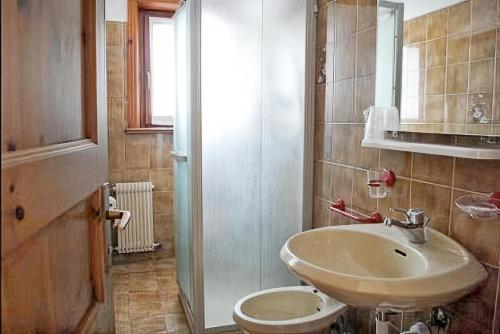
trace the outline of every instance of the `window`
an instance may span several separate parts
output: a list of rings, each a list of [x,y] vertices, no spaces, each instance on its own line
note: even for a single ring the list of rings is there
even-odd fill
[[[175,113],[175,58],[174,27],[173,22],[170,18],[172,14],[168,12],[144,10],[140,12],[140,18],[141,74],[141,86],[140,111],[141,127],[172,127]]]

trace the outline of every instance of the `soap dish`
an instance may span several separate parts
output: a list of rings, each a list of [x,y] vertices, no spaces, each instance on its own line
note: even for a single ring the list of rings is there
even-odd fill
[[[459,209],[468,214],[475,220],[489,220],[496,219],[500,217],[500,193],[493,193],[489,196],[477,195],[466,195],[462,196],[455,200],[455,204]]]

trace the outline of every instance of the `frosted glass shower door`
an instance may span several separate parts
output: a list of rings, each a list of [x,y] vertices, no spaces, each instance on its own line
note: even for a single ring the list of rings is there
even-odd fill
[[[188,58],[187,11],[187,4],[179,9],[173,17],[175,34],[176,88],[176,110],[174,124],[174,139],[172,156],[174,160],[174,182],[175,186],[174,199],[174,214],[177,269],[177,277],[180,289],[190,305],[193,299],[192,240],[190,178],[189,134],[190,128],[190,95]]]
[[[260,289],[261,272],[260,261],[260,234],[261,128],[261,62],[262,6],[261,1],[235,0],[202,0],[201,58],[202,98],[202,153],[204,278],[205,328],[224,326],[232,323],[232,308],[240,297]]]
[[[307,8],[313,2],[306,0],[202,0],[201,15],[202,154],[204,294],[205,304],[205,328],[231,326],[233,307],[239,299],[250,293],[267,288],[299,284],[279,258],[279,249],[290,236],[301,231],[303,226],[304,157],[306,108],[305,104]]]

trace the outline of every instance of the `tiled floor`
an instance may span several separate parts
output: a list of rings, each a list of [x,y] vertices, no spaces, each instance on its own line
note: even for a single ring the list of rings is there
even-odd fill
[[[178,288],[175,277],[175,260],[170,258],[155,258],[127,264],[114,265],[112,269],[116,333],[120,334],[139,333],[166,333],[189,334],[190,332],[178,295]]]

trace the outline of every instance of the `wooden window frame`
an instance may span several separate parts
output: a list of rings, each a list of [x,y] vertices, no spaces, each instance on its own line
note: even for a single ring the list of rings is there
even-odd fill
[[[147,72],[150,72],[150,52],[151,48],[150,41],[150,35],[149,18],[153,17],[170,18],[172,17],[174,13],[170,11],[164,11],[141,9],[139,12],[139,41],[140,57],[139,55],[140,63],[140,78],[141,82],[140,91],[140,120],[141,128],[154,128],[173,127],[173,125],[160,125],[152,123],[151,102],[151,96],[148,91],[147,76]]]
[[[128,120],[127,133],[134,133],[155,132],[166,131],[172,131],[172,127],[154,127],[146,128],[144,123],[141,120],[141,104],[143,91],[141,87],[144,87],[141,72],[141,65],[140,30],[139,28],[140,22],[139,12],[143,10],[170,12],[172,16],[180,5],[180,0],[128,0],[127,58],[127,116]]]

